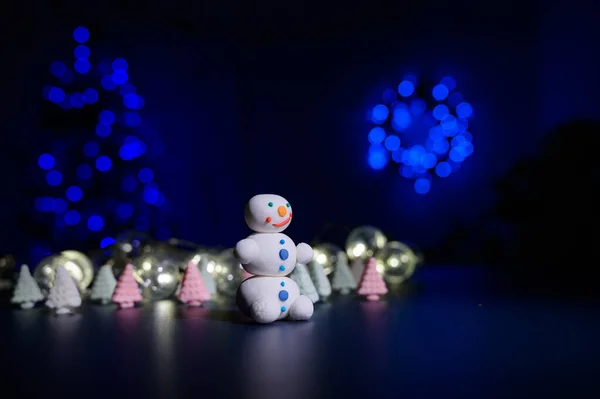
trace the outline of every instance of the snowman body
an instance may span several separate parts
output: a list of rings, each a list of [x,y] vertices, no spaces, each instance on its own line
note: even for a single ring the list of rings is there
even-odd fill
[[[304,243],[296,245],[287,235],[280,233],[289,225],[292,216],[291,207],[285,199],[277,195],[261,194],[252,198],[246,207],[246,223],[255,233],[237,243],[235,250],[236,256],[246,271],[254,276],[242,282],[237,292],[236,301],[239,308],[242,313],[260,323],[268,323],[286,318],[297,320],[309,320],[314,310],[312,301],[308,297],[301,295],[297,284],[287,276],[294,270],[296,263],[306,263],[313,258],[312,248]]]
[[[300,295],[299,289],[296,283],[288,277],[277,278],[271,277],[258,277],[254,276],[244,281],[239,287],[236,300],[238,307],[243,314],[250,318],[262,320],[280,320],[288,317],[290,313],[291,305],[297,300]]]

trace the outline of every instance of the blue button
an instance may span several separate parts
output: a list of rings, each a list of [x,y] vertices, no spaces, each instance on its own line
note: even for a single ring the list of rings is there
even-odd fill
[[[285,268],[282,264],[279,268],[280,271],[284,271],[285,269]]]
[[[282,287],[285,286],[285,282],[282,281],[280,284]]]
[[[285,312],[286,311],[286,307],[284,306],[281,307],[281,312]]]
[[[289,254],[287,250],[286,249],[282,249],[279,251],[279,255],[282,260],[286,260],[289,256]]]
[[[288,298],[288,292],[285,290],[281,290],[278,295],[280,300],[282,301],[286,301]]]
[[[282,245],[285,244],[285,240],[282,239],[278,242]]]

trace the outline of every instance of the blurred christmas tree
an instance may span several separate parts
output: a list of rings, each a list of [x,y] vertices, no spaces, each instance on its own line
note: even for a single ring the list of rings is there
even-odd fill
[[[32,261],[36,262],[48,253],[71,247],[85,250],[108,246],[115,242],[115,235],[129,228],[147,232],[159,239],[170,238],[170,228],[165,224],[168,202],[155,181],[154,167],[163,151],[162,144],[150,127],[142,123],[141,111],[144,107],[144,98],[138,93],[129,76],[129,64],[122,58],[96,60],[87,44],[91,35],[85,27],[79,27],[72,33],[75,40],[74,56],[69,62],[55,61],[49,67],[55,81],[43,89],[44,103],[38,128],[46,133],[39,147],[45,149],[39,155],[30,187],[31,209],[24,217],[24,223],[34,242],[30,255]]]

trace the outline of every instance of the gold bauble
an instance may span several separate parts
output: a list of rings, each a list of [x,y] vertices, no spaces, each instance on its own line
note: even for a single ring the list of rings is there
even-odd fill
[[[336,245],[327,243],[323,243],[317,245],[313,247],[314,254],[313,261],[321,265],[324,270],[326,275],[329,275],[334,272],[337,263],[340,256],[345,256],[344,251]]]
[[[346,252],[350,261],[359,258],[365,260],[370,257],[374,256],[374,254],[385,246],[387,239],[380,229],[370,226],[363,226],[356,228],[350,232],[346,241]]]
[[[390,241],[383,248],[376,252],[375,256],[377,265],[378,272],[383,275],[384,279],[391,284],[400,284],[412,276],[418,263],[418,257],[408,245],[397,241]]]

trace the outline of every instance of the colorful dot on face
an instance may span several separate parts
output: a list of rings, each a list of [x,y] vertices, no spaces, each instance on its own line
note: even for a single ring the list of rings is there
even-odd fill
[[[285,244],[285,240],[282,239],[278,242],[282,245]]]
[[[271,217],[267,217],[265,220],[266,223],[270,223],[272,220],[272,218]]]
[[[287,202],[286,207],[288,207],[289,209],[290,206],[289,202],[288,204]]]
[[[285,282],[282,281],[280,284],[283,288],[285,286]]]
[[[281,312],[285,312],[287,310],[285,306],[282,306],[281,308]]]
[[[287,300],[289,296],[287,291],[285,290],[281,290],[278,295],[278,296],[281,301],[285,301]]]
[[[273,203],[271,202],[269,202],[268,205],[269,207],[273,207]]]
[[[286,249],[282,249],[279,251],[279,255],[282,260],[286,260],[289,256],[289,254],[287,250]]]
[[[280,271],[285,271],[285,268],[282,264],[279,268]]]

